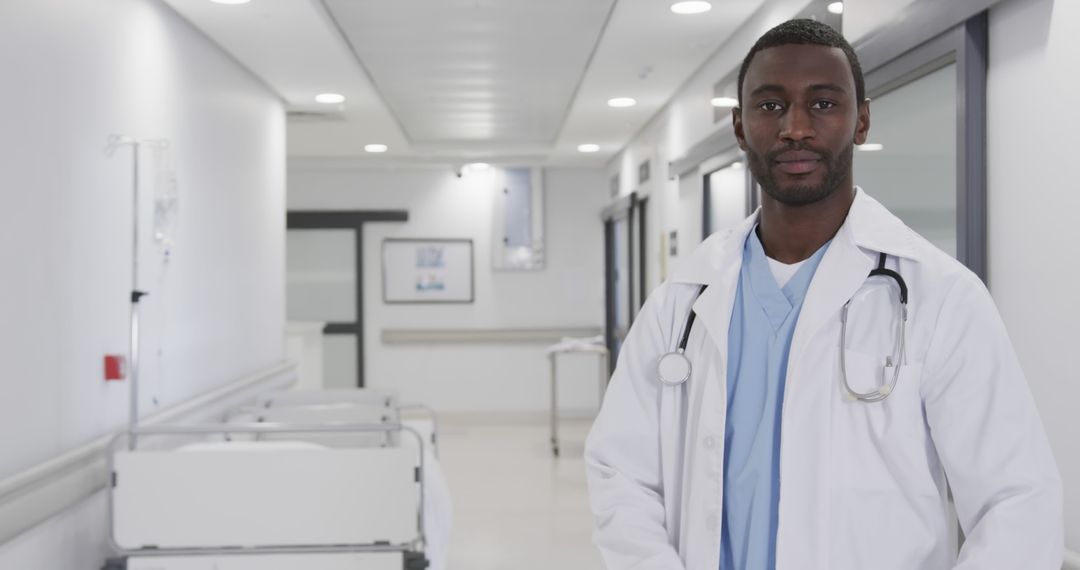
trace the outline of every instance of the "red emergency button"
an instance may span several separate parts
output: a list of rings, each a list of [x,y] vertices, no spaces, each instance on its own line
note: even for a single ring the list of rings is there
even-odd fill
[[[122,355],[106,355],[104,365],[106,381],[114,381],[123,380],[126,376],[126,358]]]

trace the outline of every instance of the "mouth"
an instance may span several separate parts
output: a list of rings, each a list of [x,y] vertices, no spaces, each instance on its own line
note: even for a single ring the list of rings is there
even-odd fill
[[[822,161],[821,155],[810,151],[799,150],[795,151],[786,151],[776,156],[775,163],[778,169],[786,174],[795,175],[806,174],[816,170]]]

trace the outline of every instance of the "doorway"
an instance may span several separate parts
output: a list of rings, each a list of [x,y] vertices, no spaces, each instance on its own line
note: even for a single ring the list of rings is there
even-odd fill
[[[610,370],[614,370],[619,352],[632,323],[647,297],[645,261],[647,199],[640,199],[635,192],[615,202],[605,210],[603,217],[605,226],[605,279],[606,317],[605,338],[610,360]]]
[[[287,213],[286,253],[286,311],[288,321],[315,321],[325,323],[323,330],[323,388],[361,388],[365,387],[364,352],[363,286],[364,280],[363,227],[366,222],[407,222],[408,211],[293,211]]]

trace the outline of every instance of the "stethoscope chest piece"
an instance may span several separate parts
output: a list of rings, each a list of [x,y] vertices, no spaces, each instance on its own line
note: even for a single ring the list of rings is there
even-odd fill
[[[676,386],[681,384],[688,380],[691,374],[691,364],[688,358],[684,355],[684,350],[680,348],[676,351],[667,353],[660,358],[658,364],[658,378],[663,384],[671,386]]]

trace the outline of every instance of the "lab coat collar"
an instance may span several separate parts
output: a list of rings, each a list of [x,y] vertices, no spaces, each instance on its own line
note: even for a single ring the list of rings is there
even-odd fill
[[[685,259],[681,260],[670,280],[677,283],[702,284],[712,283],[724,268],[731,267],[734,262],[741,261],[743,246],[747,237],[757,224],[760,208],[731,230],[718,232],[710,236]]]
[[[901,257],[917,261],[921,258],[915,239],[915,234],[898,218],[890,212],[878,201],[870,196],[861,187],[856,187],[856,196],[844,224],[849,229],[852,240],[858,247],[877,253],[885,253],[890,256]]]
[[[855,245],[867,251],[915,260],[919,260],[919,250],[914,242],[913,233],[903,222],[862,189],[856,186],[856,195],[847,217],[841,229],[841,233],[846,233]],[[736,227],[726,232],[719,232],[709,237],[681,262],[671,278],[672,282],[695,284],[712,284],[726,267],[741,259],[742,248],[749,233],[756,226],[760,213],[760,208]]]

